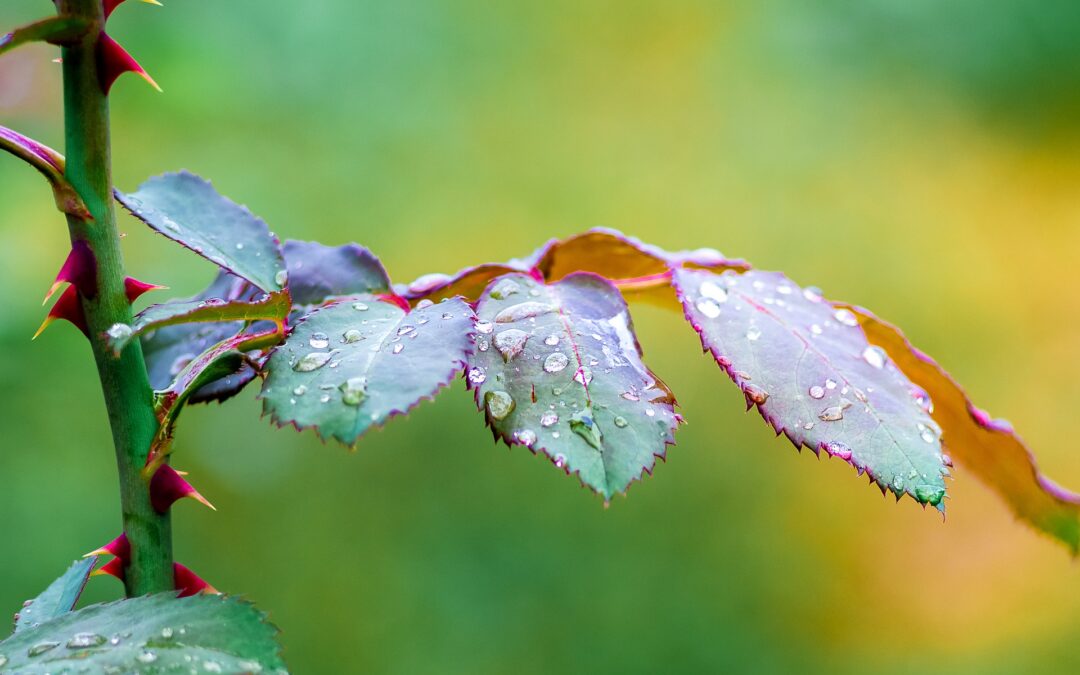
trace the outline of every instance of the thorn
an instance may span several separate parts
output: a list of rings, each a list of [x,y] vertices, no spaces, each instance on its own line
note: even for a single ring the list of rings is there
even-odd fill
[[[98,43],[99,75],[103,92],[107,95],[116,79],[125,72],[133,72],[139,75],[158,91],[163,91],[160,87],[135,59],[114,40],[103,32]]]
[[[124,561],[118,557],[113,559],[101,567],[91,572],[90,576],[111,576],[123,581],[125,577],[124,569],[125,565]]]
[[[89,338],[89,333],[77,291],[75,286],[69,286],[60,296],[33,337],[35,340],[54,320],[63,319],[68,321],[78,328]]]
[[[73,244],[71,249],[42,303],[43,306],[64,283],[73,284],[85,297],[93,299],[96,295],[96,260],[93,253],[85,241],[77,240]]]
[[[84,555],[84,558],[101,555],[111,555],[126,561],[130,559],[130,545],[125,533],[123,533],[104,546]]]
[[[150,483],[150,493],[151,503],[155,511],[162,515],[178,500],[184,498],[191,498],[215,511],[215,507],[207,500],[173,469],[168,464],[163,464],[154,474]]]
[[[210,594],[220,594],[220,592],[185,566],[179,563],[174,563],[174,585],[177,591],[180,591],[179,597],[186,597],[196,595],[201,593]]]
[[[124,0],[103,0],[104,15],[106,20],[116,8],[118,6],[124,2]],[[162,3],[157,0],[140,0],[145,3],[161,7]]]
[[[133,302],[142,295],[147,292],[157,290],[168,290],[167,286],[151,284],[137,280],[131,277],[126,277],[124,281],[125,288],[125,292],[129,302]]]

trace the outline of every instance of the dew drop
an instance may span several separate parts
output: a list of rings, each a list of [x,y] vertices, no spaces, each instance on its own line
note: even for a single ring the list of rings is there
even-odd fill
[[[761,336],[761,331],[756,328],[750,328],[746,334],[746,339],[749,341],[757,341]]]
[[[236,243],[235,247],[237,251],[242,251],[244,248],[244,244],[242,243]]]
[[[760,405],[765,403],[770,396],[768,392],[754,384],[749,384],[744,387],[744,392],[747,398],[754,403]]]
[[[417,310],[426,308],[434,305],[434,302],[432,300],[425,298],[416,303],[415,308]]]
[[[357,302],[352,304],[353,310],[360,311],[367,311],[370,307],[366,304],[361,302]]]
[[[288,272],[285,270],[281,270],[276,273],[274,277],[274,281],[278,286],[283,287],[287,285],[288,279]]]
[[[342,341],[347,344],[351,344],[359,341],[363,339],[363,335],[359,330],[355,329],[350,329],[344,332],[342,337]]]
[[[496,421],[500,421],[506,418],[515,408],[515,403],[512,397],[507,393],[503,391],[488,391],[484,397],[486,407],[489,415]]]
[[[103,645],[106,641],[105,637],[95,633],[86,632],[77,633],[66,643],[66,647],[70,649],[79,649],[96,647]]]
[[[484,352],[488,351],[489,347],[489,343],[487,339],[483,337],[479,337],[476,341],[477,348],[480,352]]]
[[[427,292],[437,287],[450,280],[448,275],[440,273],[431,273],[422,276],[410,283],[408,287],[410,293],[419,294]]]
[[[811,286],[803,289],[803,295],[806,300],[817,303],[821,301],[823,297],[823,293],[820,288]]]
[[[592,416],[590,411],[586,410],[582,410],[574,414],[571,418],[569,422],[570,427],[573,432],[585,440],[594,449],[601,450],[603,435]]]
[[[841,399],[839,405],[826,408],[822,410],[818,417],[823,421],[832,422],[842,420],[844,416],[844,411],[852,406],[852,402],[846,399]]]
[[[588,386],[592,381],[593,377],[590,369],[584,366],[578,368],[574,375],[573,379],[584,386]]]
[[[505,279],[496,284],[489,293],[491,297],[497,300],[501,300],[520,292],[520,287],[517,282],[511,279]]]
[[[934,486],[920,485],[915,488],[915,495],[918,501],[935,506],[939,505],[943,499],[946,491],[942,488]]]
[[[494,340],[494,344],[502,356],[505,362],[508,362],[523,352],[529,336],[524,331],[517,329],[508,329],[495,335]]]
[[[28,657],[35,657],[45,653],[54,649],[60,645],[60,643],[55,641],[43,641],[35,644],[28,648],[27,653]]]
[[[834,315],[835,320],[846,326],[853,327],[858,325],[857,317],[850,310],[843,308],[836,311]]]
[[[516,321],[541,315],[555,311],[555,307],[549,304],[531,301],[516,304],[506,308],[499,312],[494,318],[494,323],[511,323]]]
[[[624,428],[629,424],[625,417],[621,416],[616,416],[614,419],[614,423],[616,427],[620,428]]]
[[[360,377],[355,377],[347,380],[341,384],[339,388],[341,392],[343,403],[350,406],[360,406],[366,397],[366,378]]]
[[[127,339],[131,337],[134,331],[130,325],[123,323],[115,323],[107,329],[106,333],[110,339],[118,341]]]
[[[825,382],[825,388],[829,390],[833,390],[837,387],[837,383],[833,380],[828,378]]]
[[[0,653],[0,667],[1,667],[5,666],[8,662],[8,658]]]
[[[814,399],[822,399],[825,394],[825,390],[823,387],[816,385],[810,387],[808,392],[810,397]]]
[[[638,394],[632,391],[625,391],[620,396],[626,400],[635,402],[641,400]]]
[[[544,371],[548,373],[555,373],[563,370],[568,365],[569,361],[568,357],[561,352],[554,352],[545,359],[543,366]]]
[[[711,299],[700,299],[696,304],[697,309],[705,316],[710,319],[719,317],[721,311],[719,305]]]
[[[903,477],[899,475],[895,475],[892,482],[892,486],[895,492],[899,492],[903,491],[904,487],[904,481]]]
[[[410,325],[403,325],[398,329],[397,334],[399,336],[403,336],[408,335],[412,333],[416,330],[414,326]]]
[[[936,441],[937,437],[933,430],[926,425],[919,423],[917,426],[922,440],[927,443],[932,443]]]
[[[553,333],[549,335],[545,338],[544,343],[549,346],[555,346],[559,344],[560,339],[558,335]]]
[[[303,396],[306,392],[308,388],[304,385],[297,385],[293,390],[293,394],[296,396]]]
[[[530,429],[518,430],[514,435],[517,441],[523,445],[530,447],[537,442],[537,434]]]
[[[556,467],[560,468],[564,468],[566,465],[567,459],[564,454],[559,453],[554,456],[554,463]]]
[[[868,364],[876,369],[882,369],[886,362],[887,357],[886,354],[882,348],[875,346],[869,346],[862,352],[862,357]]]
[[[400,343],[393,345],[392,352],[394,354],[398,354],[402,352],[404,348],[404,345]]]
[[[477,321],[475,325],[478,332],[482,334],[488,334],[492,333],[494,327],[492,323],[488,321]]]
[[[550,427],[557,423],[559,419],[558,414],[552,411],[547,411],[541,416],[540,421],[541,426],[545,427]]]
[[[727,290],[710,281],[705,281],[700,285],[699,290],[700,295],[704,298],[710,299],[716,303],[722,303],[727,302],[728,298]]]
[[[853,453],[851,448],[844,443],[837,441],[831,441],[824,444],[822,447],[829,455],[837,457],[844,460],[850,460]]]
[[[324,366],[332,357],[338,353],[338,350],[333,350],[329,352],[312,352],[307,354],[297,361],[293,367],[296,372],[310,372],[318,369]]]
[[[473,367],[468,371],[467,378],[470,385],[477,386],[483,384],[486,380],[486,371],[481,367]]]
[[[324,332],[316,332],[311,335],[309,342],[310,346],[315,349],[326,349],[329,345],[329,338]]]

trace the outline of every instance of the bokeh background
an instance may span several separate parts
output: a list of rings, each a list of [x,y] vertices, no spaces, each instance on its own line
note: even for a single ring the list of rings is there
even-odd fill
[[[1080,459],[1073,428],[1080,403],[1080,310],[1076,280],[1080,230],[1080,3],[988,0],[443,2],[437,0],[284,2],[172,0],[164,10],[131,2],[116,13],[109,29],[164,86],[164,96],[128,75],[113,89],[115,177],[124,190],[157,172],[188,167],[261,215],[284,237],[360,242],[380,254],[396,281],[524,254],[547,238],[606,224],[668,248],[713,246],[865,306],[898,323],[966,385],[980,405],[1015,422],[1051,477],[1080,489]],[[221,589],[243,594],[271,612],[296,673],[979,673],[1080,672],[1080,588],[1077,567],[1064,548],[1016,523],[998,500],[958,469],[945,522],[934,512],[884,498],[843,463],[797,453],[750,414],[678,316],[643,306],[634,311],[648,363],[675,389],[688,422],[664,465],[608,508],[544,460],[494,444],[459,380],[438,398],[364,439],[355,455],[261,420],[253,389],[228,405],[191,408],[179,429],[175,458],[220,511],[183,504],[175,512],[176,555]],[[112,453],[95,373],[83,338],[64,326],[29,340],[44,312],[39,301],[66,252],[66,229],[40,176],[6,156],[0,158],[0,534],[0,607],[13,611],[79,555],[115,536],[119,520]],[[48,47],[29,47],[0,58],[0,122],[62,148],[59,70]],[[124,216],[126,255],[133,274],[188,296],[206,284],[213,269]],[[3,0],[0,27],[31,20],[52,10],[44,0]],[[100,578],[87,590],[89,599],[117,597],[120,584]]]

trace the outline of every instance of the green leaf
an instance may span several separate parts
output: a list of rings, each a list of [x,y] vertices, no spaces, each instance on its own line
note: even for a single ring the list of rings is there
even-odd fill
[[[56,617],[70,612],[79,598],[96,561],[94,557],[76,560],[64,574],[55,580],[38,596],[25,604],[16,616],[15,631],[17,632],[35,627]]]
[[[567,473],[577,473],[581,481],[607,499],[623,491],[644,472],[652,472],[656,457],[665,457],[666,446],[674,443],[674,430],[681,418],[674,412],[674,396],[644,365],[624,299],[611,283],[592,274],[573,274],[549,286],[528,275],[505,275],[491,284],[477,306],[477,352],[471,357],[467,379],[493,431],[507,443],[527,446],[534,452],[542,452]]]
[[[17,28],[9,33],[0,35],[0,55],[28,42],[43,41],[55,44],[62,44],[77,40],[87,34],[94,23],[87,18],[67,16],[54,16]]]
[[[793,443],[840,458],[871,477],[884,490],[891,489],[898,498],[906,492],[921,503],[944,509],[946,467],[942,452],[940,429],[928,412],[930,404],[925,391],[910,381],[893,363],[885,351],[869,343],[854,314],[823,299],[819,290],[799,287],[782,274],[773,272],[714,273],[682,269],[675,272],[675,285],[689,321],[700,335],[702,344],[743,391],[749,406],[754,405],[777,433],[784,433]]]
[[[116,193],[117,200],[134,215],[156,231],[188,248],[233,274],[246,280],[268,293],[282,290],[287,282],[287,273],[279,242],[269,229],[266,223],[248,210],[216,192],[209,181],[185,171],[166,174],[146,180],[133,194]]]
[[[356,244],[350,244],[334,247],[326,246],[319,243],[290,240],[284,244],[284,254],[287,266],[289,290],[295,305],[312,305],[319,304],[332,297],[349,295],[383,293],[390,291],[391,285],[389,277],[381,262],[369,250]]]
[[[265,411],[279,424],[290,423],[301,429],[313,426],[322,438],[334,438],[351,447],[372,425],[380,425],[394,415],[403,414],[447,384],[463,368],[472,345],[474,313],[462,299],[451,299],[406,311],[392,298],[383,300],[372,296],[354,296],[317,309],[293,327],[287,341],[273,352],[265,368],[268,373],[261,395]]]
[[[285,671],[275,639],[278,630],[266,621],[265,615],[246,602],[230,597],[203,594],[179,599],[173,594],[162,594],[90,606],[16,633],[0,644],[0,667],[3,671],[28,675],[51,673],[99,673],[188,672],[194,668],[201,672],[242,673]]]
[[[49,182],[53,190],[56,206],[60,211],[77,217],[84,220],[91,220],[92,217],[80,196],[64,175],[65,167],[65,157],[53,149],[5,127],[0,126],[0,149],[12,154],[29,164],[41,173]]]
[[[206,322],[225,322],[265,320],[281,323],[290,311],[291,303],[287,291],[270,294],[255,302],[231,301],[214,299],[173,302],[150,306],[138,314],[131,325],[116,324],[107,331],[106,338],[111,349],[117,354],[134,338],[148,331],[173,325]]]

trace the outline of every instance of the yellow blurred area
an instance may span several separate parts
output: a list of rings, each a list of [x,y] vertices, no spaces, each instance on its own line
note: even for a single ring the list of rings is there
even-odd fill
[[[191,3],[174,0],[161,9],[130,2],[117,11],[109,28],[165,89],[161,96],[133,76],[120,80],[112,95],[115,179],[122,190],[166,169],[190,168],[266,219],[280,237],[362,243],[381,257],[395,281],[523,255],[547,239],[604,224],[670,249],[711,246],[868,308],[896,324],[962,382],[979,405],[1012,421],[1052,479],[1080,490],[1080,460],[1072,428],[1080,402],[1080,305],[1073,276],[1080,247],[1080,8],[1076,3],[873,1],[448,3],[438,2]],[[176,555],[217,587],[252,598],[282,628],[286,659],[296,673],[774,673],[1080,673],[1080,585],[1066,549],[1014,522],[1002,503],[957,467],[944,524],[936,512],[881,496],[844,463],[798,453],[772,434],[707,357],[680,316],[644,305],[632,308],[647,362],[673,389],[688,421],[664,465],[607,509],[542,459],[494,445],[461,382],[362,441],[355,455],[260,419],[254,389],[225,405],[190,409],[180,424],[174,460],[219,512],[183,505],[175,511]],[[112,454],[94,368],[81,335],[60,326],[29,342],[43,312],[41,297],[66,253],[66,230],[41,177],[4,155],[0,159],[0,259],[6,303],[0,318],[0,517],[5,541],[0,606],[16,610],[76,557],[114,537],[119,522]],[[60,83],[53,50],[34,45],[0,57],[0,123],[61,147]],[[123,216],[127,261],[134,275],[188,296],[205,286],[213,268]],[[0,30],[49,13],[48,2],[17,0],[0,6]],[[87,598],[117,597],[119,587],[95,579]]]

